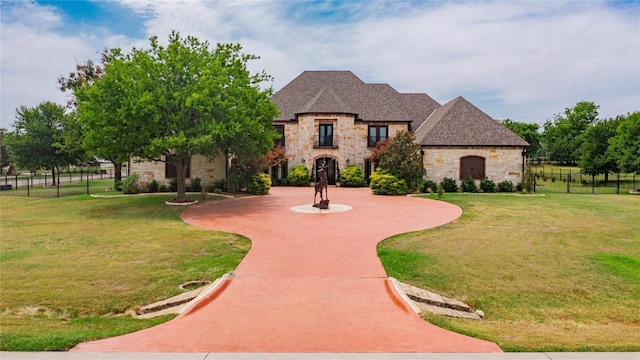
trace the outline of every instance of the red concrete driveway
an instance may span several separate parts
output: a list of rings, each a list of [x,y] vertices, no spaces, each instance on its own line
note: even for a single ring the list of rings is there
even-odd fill
[[[352,206],[350,211],[334,213],[301,213],[292,211],[291,207],[312,203],[313,188],[276,187],[268,196],[249,197],[204,203],[185,210],[181,218],[195,226],[241,234],[252,240],[252,248],[230,278],[224,281],[218,289],[191,309],[171,321],[155,327],[123,336],[79,344],[72,350],[81,351],[235,352],[501,352],[496,344],[447,331],[425,322],[400,299],[387,277],[376,252],[376,243],[395,234],[435,227],[455,220],[463,213],[459,207],[443,202],[419,198],[374,196],[369,189],[329,188],[330,203]]]

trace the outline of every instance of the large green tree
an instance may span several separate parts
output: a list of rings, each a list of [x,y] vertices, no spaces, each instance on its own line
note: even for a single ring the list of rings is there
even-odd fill
[[[258,57],[241,53],[240,44],[219,44],[211,50],[209,44],[190,36],[183,38],[175,31],[170,34],[167,47],[159,44],[157,36],[150,39],[150,49],[134,49],[126,55],[117,49],[110,50],[103,76],[78,94],[78,114],[82,123],[89,124],[96,135],[113,136],[124,142],[123,147],[133,151],[133,155],[145,160],[170,162],[177,170],[177,201],[186,200],[186,174],[191,159],[196,153],[211,158],[221,155],[235,157],[240,161],[255,158],[269,151],[278,135],[273,129],[272,122],[279,110],[271,100],[272,88],[262,89],[263,82],[272,80],[265,72],[251,74],[247,69],[247,62]],[[102,119],[100,128],[93,119]]]
[[[580,150],[583,140],[582,134],[597,120],[599,106],[592,102],[582,101],[576,104],[573,108],[566,108],[564,113],[556,115],[553,121],[546,121],[543,127],[544,129],[542,137],[543,141],[543,147],[550,159],[564,165],[576,164],[580,156]]]
[[[67,133],[71,131],[69,127],[70,120],[65,107],[51,102],[43,102],[35,107],[22,106],[16,110],[16,120],[13,125],[15,130],[7,137],[7,144],[10,150],[12,158],[19,167],[34,170],[45,168],[52,170],[55,184],[55,174],[61,167],[75,164],[84,159],[83,151],[66,140],[72,137]]]
[[[541,149],[541,135],[539,131],[539,125],[534,123],[526,123],[514,121],[510,119],[506,119],[501,121],[502,125],[508,128],[530,144],[530,146],[527,151],[529,157],[537,157],[540,149]]]
[[[610,156],[616,159],[618,167],[622,172],[633,173],[640,173],[640,110],[628,115],[620,122],[616,130],[616,135],[609,140],[610,147],[609,148]]]
[[[388,171],[400,179],[404,179],[410,189],[415,190],[419,181],[425,173],[422,161],[421,146],[415,143],[415,138],[412,132],[406,131],[400,131],[392,138],[384,142],[377,145],[372,154],[372,160],[377,167]]]
[[[123,164],[129,160],[139,147],[136,129],[136,123],[127,118],[126,107],[126,101],[131,101],[126,92],[128,87],[132,87],[132,80],[124,70],[105,76],[106,67],[122,66],[125,71],[127,66],[123,62],[123,56],[119,49],[103,51],[101,63],[97,64],[91,61],[78,65],[75,72],[70,73],[68,77],[62,77],[58,80],[62,91],[73,90],[74,97],[69,106],[77,111],[77,122],[81,135],[83,147],[92,155],[110,161],[114,166],[114,181],[116,190],[120,188]]]
[[[596,121],[592,126],[587,128],[583,135],[583,141],[580,150],[581,154],[578,165],[584,173],[594,176],[600,174],[605,174],[605,185],[608,180],[608,173],[619,171],[616,160],[611,154],[609,150],[609,139],[616,135],[616,131],[620,122],[625,117],[618,117],[612,119]]]

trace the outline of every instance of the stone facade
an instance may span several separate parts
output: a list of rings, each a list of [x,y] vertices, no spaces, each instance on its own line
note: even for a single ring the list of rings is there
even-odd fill
[[[298,122],[277,122],[278,125],[284,125],[285,137],[285,150],[289,167],[300,165],[305,165],[311,170],[316,159],[327,157],[334,159],[341,170],[349,164],[355,164],[364,169],[366,159],[370,157],[372,148],[367,145],[369,125],[388,126],[388,136],[392,137],[401,130],[407,130],[407,123],[397,122],[371,122],[356,120],[354,115],[346,114],[306,114],[298,116]],[[319,146],[318,139],[321,124],[328,124],[333,125],[333,146]]]
[[[427,179],[440,183],[445,176],[457,180],[460,184],[460,159],[467,156],[477,156],[485,159],[485,177],[497,183],[505,180],[509,180],[515,185],[522,181],[522,148],[510,147],[497,147],[484,146],[480,147],[423,147],[424,151],[424,156],[423,161]]]
[[[226,166],[224,156],[219,155],[212,161],[203,156],[196,155],[191,158],[190,176],[187,180],[188,185],[189,179],[200,178],[202,187],[206,187],[212,185],[215,181],[226,178]],[[137,173],[140,177],[139,182],[143,185],[155,179],[159,185],[169,185],[170,179],[166,178],[165,173],[165,162],[139,162],[133,161],[131,165],[131,173]]]

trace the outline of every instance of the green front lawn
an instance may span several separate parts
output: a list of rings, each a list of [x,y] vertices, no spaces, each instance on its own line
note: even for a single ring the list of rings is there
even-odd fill
[[[446,194],[442,200],[459,205],[465,212],[460,219],[439,228],[396,236],[381,243],[378,252],[389,276],[464,301],[486,313],[484,321],[463,320],[425,314],[427,320],[445,328],[497,342],[506,351],[640,351],[640,212],[640,196],[556,194],[532,197],[494,195]]]
[[[164,202],[173,198],[175,194],[105,198],[82,196],[48,199],[3,196],[0,200],[0,262],[1,266],[0,297],[0,350],[65,350],[82,341],[108,337],[148,327],[169,319],[138,320],[123,316],[127,311],[180,293],[179,285],[188,281],[205,279],[212,280],[235,268],[251,246],[249,240],[235,235],[199,229],[183,222],[178,215],[182,207],[165,206]]]

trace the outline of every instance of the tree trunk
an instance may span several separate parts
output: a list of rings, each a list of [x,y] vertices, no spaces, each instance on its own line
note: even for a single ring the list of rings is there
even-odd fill
[[[605,174],[604,186],[606,187],[608,185],[608,181],[609,173],[608,171],[605,171],[604,176]]]
[[[189,162],[189,156],[184,155],[179,158],[174,158],[175,160],[177,187],[177,196],[176,200],[180,202],[186,201],[186,177],[187,169]]]
[[[56,176],[56,166],[53,166],[52,169],[52,185],[55,186],[56,186],[57,183],[55,182],[57,181]]]
[[[114,189],[119,190],[120,185],[122,182],[122,167],[123,163],[121,162],[113,161],[114,160],[111,161],[114,166]]]

